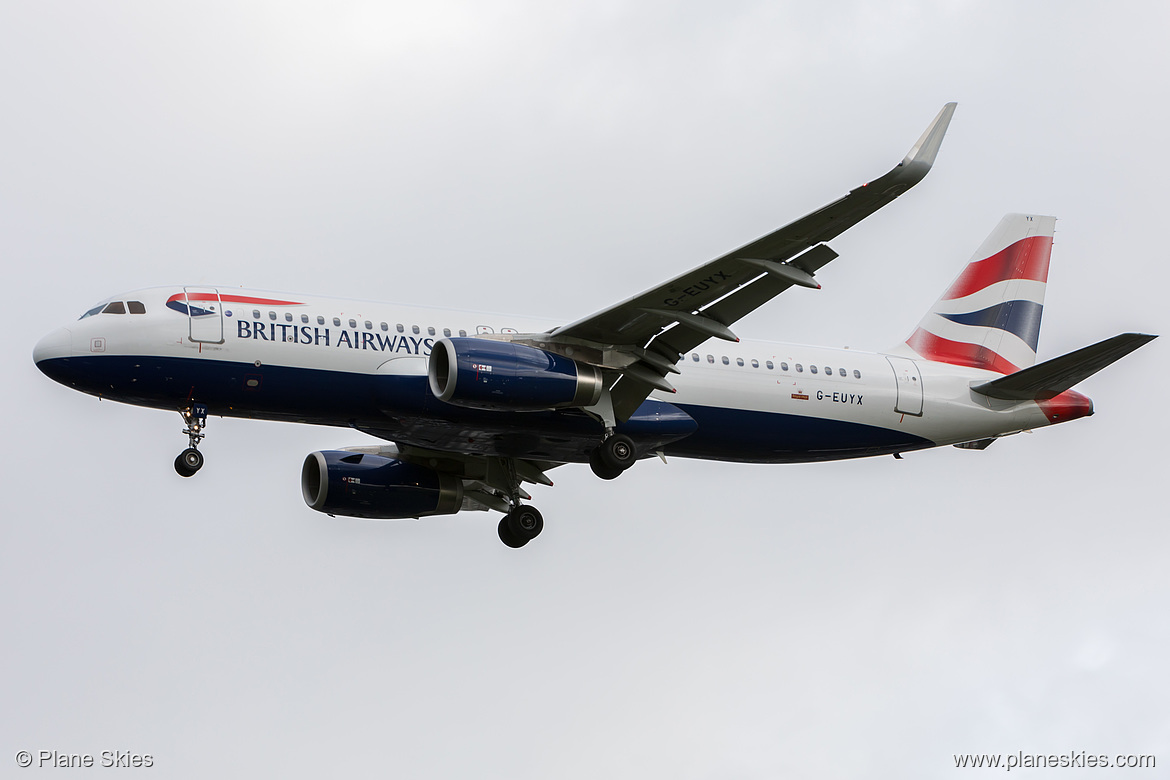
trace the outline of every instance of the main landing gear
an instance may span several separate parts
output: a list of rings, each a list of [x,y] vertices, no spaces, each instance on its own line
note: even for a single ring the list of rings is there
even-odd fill
[[[611,480],[616,478],[633,465],[637,458],[637,454],[633,439],[623,434],[613,434],[606,437],[602,442],[590,455],[589,464],[595,475],[602,479]]]
[[[181,477],[192,477],[204,465],[204,457],[197,449],[199,441],[205,437],[201,430],[206,426],[207,407],[202,404],[193,404],[179,410],[186,425],[183,433],[189,436],[189,447],[179,454],[175,460],[174,465],[176,471]]]
[[[515,549],[522,547],[541,533],[545,524],[541,513],[534,507],[527,505],[517,505],[502,518],[498,526],[498,534],[501,541],[507,546]]]
[[[498,534],[501,541],[507,546],[514,549],[522,547],[541,533],[544,527],[544,521],[541,514],[535,507],[521,503],[522,499],[529,498],[528,494],[521,490],[521,478],[518,473],[516,462],[511,459],[502,459],[503,473],[501,483],[506,481],[510,508],[498,524]]]

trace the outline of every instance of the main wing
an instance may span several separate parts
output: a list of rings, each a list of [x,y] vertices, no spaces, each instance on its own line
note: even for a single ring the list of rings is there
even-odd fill
[[[627,419],[654,389],[673,391],[665,376],[677,372],[675,365],[683,354],[712,337],[738,341],[729,326],[793,285],[818,288],[814,273],[838,255],[824,244],[897,198],[920,181],[931,168],[957,104],[953,102],[945,105],[902,161],[884,176],[857,188],[836,201],[738,249],[642,293],[549,333],[519,335],[510,339],[553,351],[570,350],[570,354],[600,366],[606,374],[608,391],[597,414],[610,423]]]

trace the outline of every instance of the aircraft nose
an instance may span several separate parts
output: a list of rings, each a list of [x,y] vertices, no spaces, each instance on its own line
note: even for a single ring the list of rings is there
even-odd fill
[[[55,359],[71,357],[72,347],[72,332],[65,328],[58,328],[41,339],[34,348],[33,353],[34,361],[42,371],[46,370],[47,362]]]

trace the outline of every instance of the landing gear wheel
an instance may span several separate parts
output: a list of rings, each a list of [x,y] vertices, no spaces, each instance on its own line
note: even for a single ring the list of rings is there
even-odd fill
[[[187,477],[193,476],[203,465],[204,459],[201,453],[196,449],[192,447],[184,450],[176,459],[174,463],[176,471],[180,476]]]
[[[612,469],[623,471],[633,465],[637,457],[637,453],[633,440],[623,434],[615,434],[605,439],[597,450],[599,461],[604,465]]]
[[[509,522],[510,513],[500,520],[498,527],[498,534],[501,541],[507,546],[514,549],[522,547],[530,540],[526,539],[520,539],[515,536],[512,531]]]
[[[544,523],[542,515],[535,507],[520,504],[505,516],[505,520],[513,537],[527,542],[539,535],[543,529]]]
[[[593,451],[590,455],[589,464],[594,474],[598,477],[604,480],[611,480],[615,479],[623,473],[623,470],[610,467],[602,462],[599,449]]]

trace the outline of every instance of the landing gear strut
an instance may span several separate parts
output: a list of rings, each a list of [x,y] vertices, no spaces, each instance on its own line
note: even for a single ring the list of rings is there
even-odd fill
[[[175,460],[174,465],[176,471],[180,476],[187,477],[193,476],[203,465],[204,457],[197,449],[199,442],[205,436],[202,431],[206,424],[207,408],[205,404],[193,404],[179,410],[187,427],[183,431],[189,438],[189,447],[179,454]]]

